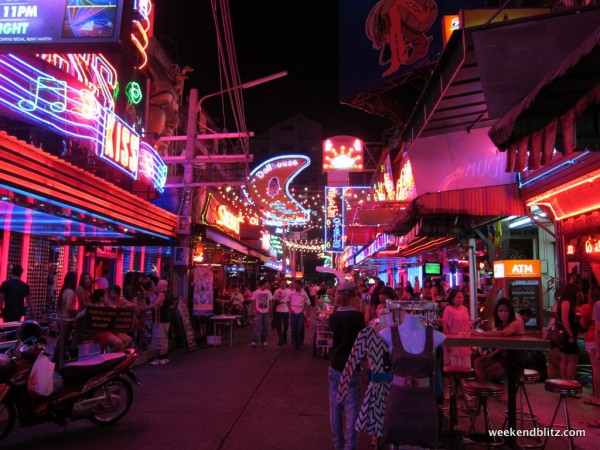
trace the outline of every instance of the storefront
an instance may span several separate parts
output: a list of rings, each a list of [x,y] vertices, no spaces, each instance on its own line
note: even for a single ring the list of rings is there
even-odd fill
[[[177,217],[110,183],[30,145],[4,134],[0,136],[0,272],[5,279],[12,264],[21,264],[25,269],[24,279],[30,284],[32,291],[32,307],[37,311],[45,310],[48,299],[47,282],[50,268],[54,268],[59,282],[67,271],[90,272],[95,279],[98,269],[107,268],[111,271],[111,282],[121,283],[123,273],[132,270],[148,272],[161,266],[160,259],[169,255],[175,238]]]

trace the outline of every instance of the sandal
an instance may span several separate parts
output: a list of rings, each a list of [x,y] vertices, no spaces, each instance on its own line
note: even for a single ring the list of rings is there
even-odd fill
[[[600,429],[600,419],[595,419],[597,420],[590,421],[586,423],[587,428]]]

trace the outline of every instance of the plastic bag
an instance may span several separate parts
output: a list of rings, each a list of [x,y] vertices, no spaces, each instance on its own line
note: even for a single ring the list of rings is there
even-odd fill
[[[31,370],[28,381],[28,390],[41,396],[47,396],[51,394],[53,390],[53,376],[55,364],[42,352],[40,352]]]

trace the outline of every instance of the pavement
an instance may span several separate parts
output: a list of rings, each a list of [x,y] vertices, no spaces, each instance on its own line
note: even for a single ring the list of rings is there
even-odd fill
[[[144,386],[134,387],[135,399],[129,414],[106,433],[106,428],[98,427],[86,421],[71,422],[64,429],[52,424],[17,429],[1,444],[6,449],[28,448],[54,448],[58,445],[64,450],[85,448],[89,450],[112,448],[143,448],[148,450],[170,448],[197,450],[332,450],[328,411],[327,358],[321,355],[314,356],[312,346],[313,328],[306,329],[306,349],[296,351],[288,345],[278,347],[276,335],[271,329],[268,347],[250,348],[251,327],[234,329],[234,342],[230,349],[228,335],[217,348],[201,342],[194,352],[178,349],[169,353],[170,364],[156,367],[147,363],[155,355],[151,352],[142,352],[135,371]],[[587,386],[581,399],[568,399],[568,405],[573,427],[586,430],[586,437],[575,438],[576,449],[597,449],[600,443],[600,430],[586,428],[586,421],[600,416],[600,407],[585,404],[583,400],[591,395]],[[548,426],[559,395],[545,392],[543,382],[527,386],[527,391],[541,426]],[[506,405],[506,397],[490,400],[494,426],[501,426]],[[566,439],[552,436],[545,449],[555,450],[568,448]],[[359,440],[359,450],[371,450],[369,437],[361,433]],[[467,418],[460,418],[459,427],[467,429]],[[475,449],[483,447],[471,445]]]

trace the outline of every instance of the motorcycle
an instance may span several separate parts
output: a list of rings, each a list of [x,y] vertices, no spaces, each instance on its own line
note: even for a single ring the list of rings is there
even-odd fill
[[[66,363],[53,377],[53,392],[47,396],[40,396],[28,389],[29,376],[39,353],[46,351],[41,327],[35,321],[25,321],[20,326],[18,332],[19,340],[13,349],[6,353],[0,354],[0,440],[4,439],[10,432],[18,419],[20,426],[28,426],[46,422],[52,422],[63,425],[69,420],[87,419],[98,425],[111,425],[125,416],[131,407],[133,399],[133,390],[131,384],[124,378],[125,374],[133,383],[142,384],[132,370],[138,355],[132,348],[116,353],[99,354]]]

